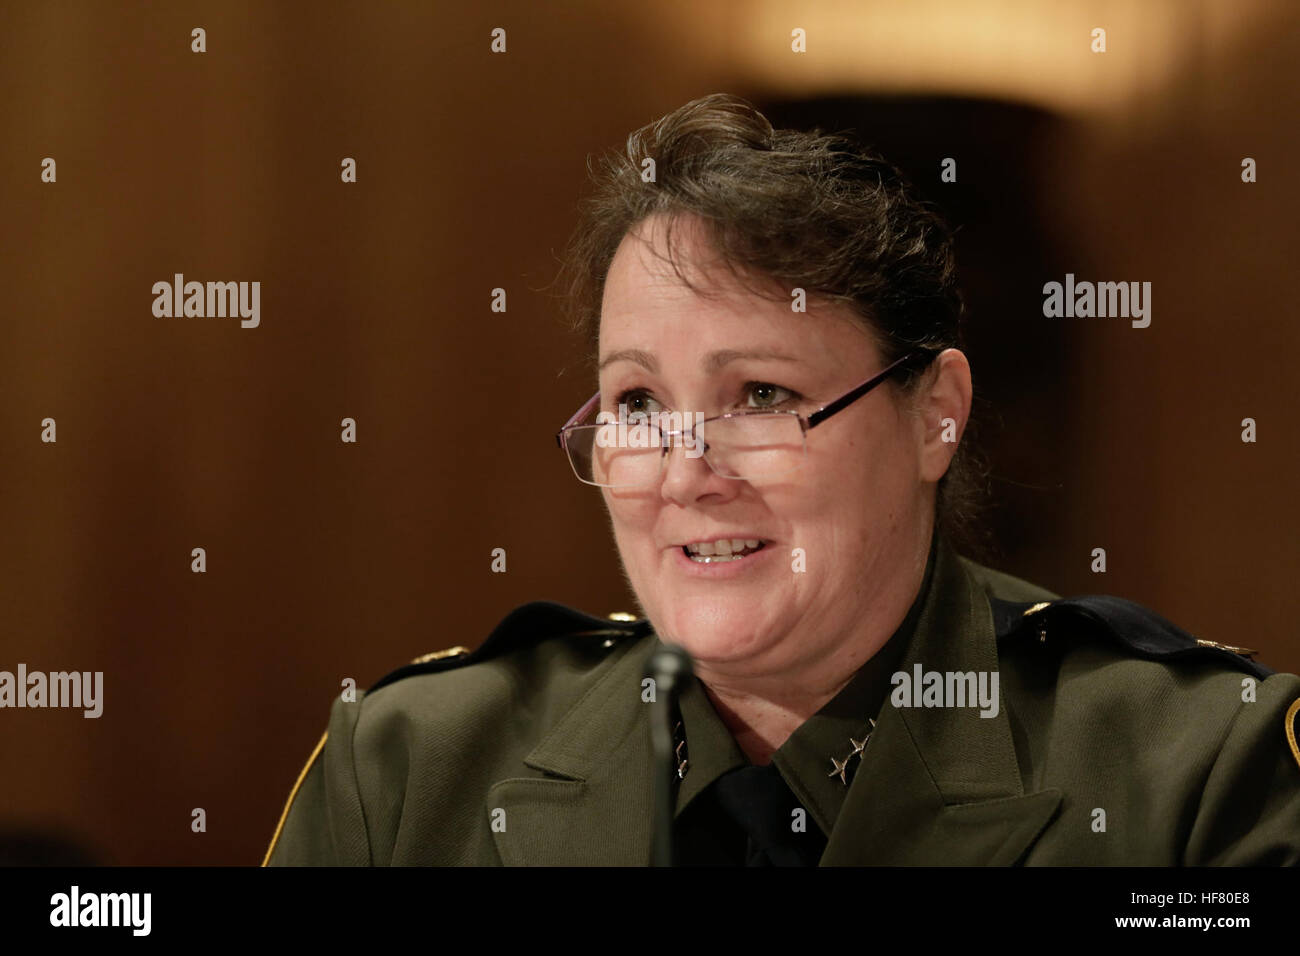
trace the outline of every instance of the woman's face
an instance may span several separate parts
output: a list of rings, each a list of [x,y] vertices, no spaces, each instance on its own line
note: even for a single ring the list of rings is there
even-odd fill
[[[915,592],[907,593],[898,613],[900,587],[917,583],[928,553],[934,485],[924,480],[926,431],[920,417],[904,410],[893,386],[886,383],[808,432],[803,468],[780,478],[740,480],[717,475],[704,460],[674,446],[657,483],[645,488],[602,488],[626,576],[661,638],[684,646],[703,670],[754,671],[789,670],[812,655],[840,655],[873,614],[904,614]],[[711,415],[758,406],[812,412],[885,367],[865,327],[837,306],[809,304],[807,313],[795,313],[787,303],[759,298],[737,286],[725,269],[710,271],[708,280],[693,268],[707,252],[691,220],[681,220],[673,227],[694,283],[722,294],[701,299],[679,282],[669,266],[632,238],[625,238],[612,263],[604,292],[599,338],[601,409],[613,412],[623,402],[630,412],[670,410]],[[760,551],[728,562],[702,563],[683,554],[684,545],[722,539],[761,540]],[[662,242],[662,218],[645,223]]]

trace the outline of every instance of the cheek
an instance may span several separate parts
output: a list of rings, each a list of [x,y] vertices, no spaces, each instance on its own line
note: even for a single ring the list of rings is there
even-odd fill
[[[859,501],[878,485],[886,464],[887,446],[883,435],[859,434],[842,435],[834,443],[828,442],[814,454],[809,450],[813,473],[820,477],[810,491],[810,498],[816,502],[819,511],[843,507],[848,500]]]
[[[626,566],[635,565],[653,545],[652,531],[657,509],[653,499],[645,496],[617,495],[607,489],[602,492],[620,553]]]
[[[857,547],[867,539],[874,538],[880,527],[896,520],[908,487],[914,483],[915,461],[907,455],[906,435],[897,429],[843,435],[814,455],[810,449],[810,463],[819,479],[808,489],[805,516],[821,525],[831,537],[845,547]]]

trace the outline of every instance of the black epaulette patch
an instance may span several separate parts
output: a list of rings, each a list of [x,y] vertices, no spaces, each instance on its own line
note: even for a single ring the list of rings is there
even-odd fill
[[[1064,636],[1083,634],[1102,637],[1143,658],[1162,661],[1216,661],[1264,679],[1276,671],[1250,658],[1256,651],[1196,638],[1142,605],[1115,596],[1090,595],[1074,598],[1035,603],[1008,602],[990,598],[998,640],[1028,635],[1040,642],[1049,642],[1054,633]]]
[[[644,636],[652,630],[650,622],[626,613],[615,613],[606,618],[596,617],[555,602],[535,601],[515,608],[500,622],[478,648],[472,651],[460,646],[424,655],[386,675],[370,688],[367,693],[373,693],[384,686],[406,677],[449,670],[496,657],[522,646],[558,636],[589,637],[594,640],[617,641]]]

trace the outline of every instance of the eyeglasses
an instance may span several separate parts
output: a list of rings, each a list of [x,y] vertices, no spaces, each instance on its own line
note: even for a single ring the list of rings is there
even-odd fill
[[[683,417],[674,412],[651,415],[636,413],[619,422],[599,421],[595,424],[582,423],[600,403],[599,390],[556,433],[557,444],[566,453],[576,477],[585,484],[613,488],[642,487],[657,482],[676,436],[688,448],[694,445],[714,472],[726,478],[743,480],[783,476],[800,468],[805,460],[807,432],[869,393],[888,378],[904,370],[920,370],[928,367],[941,350],[923,349],[910,352],[883,370],[806,417],[793,410],[760,410],[731,412],[698,422],[694,426],[668,430],[658,424],[665,418],[671,424]]]

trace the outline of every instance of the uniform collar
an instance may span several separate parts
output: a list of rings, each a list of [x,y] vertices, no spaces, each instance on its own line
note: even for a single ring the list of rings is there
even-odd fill
[[[747,765],[748,760],[723,722],[709,699],[702,683],[693,676],[683,684],[679,702],[684,732],[688,770],[679,787],[675,814],[679,817],[691,802],[719,777],[728,772]]]

